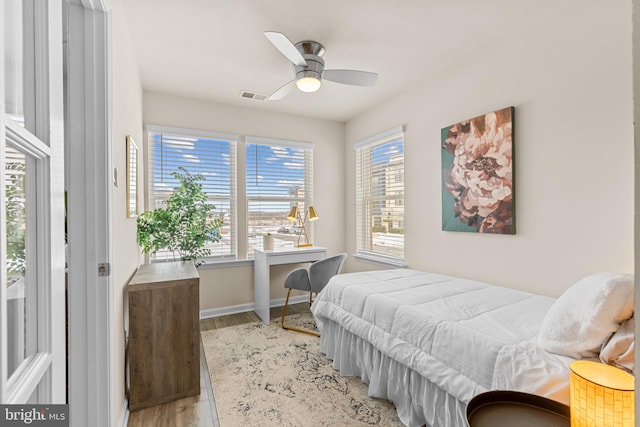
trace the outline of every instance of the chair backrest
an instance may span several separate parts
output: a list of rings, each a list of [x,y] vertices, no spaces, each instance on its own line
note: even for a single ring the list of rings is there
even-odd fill
[[[347,255],[346,253],[342,253],[313,263],[309,268],[309,276],[312,292],[320,292],[334,275],[339,274],[346,259]]]

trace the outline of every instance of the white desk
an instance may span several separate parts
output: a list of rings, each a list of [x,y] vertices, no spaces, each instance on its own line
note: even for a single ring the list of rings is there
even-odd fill
[[[264,323],[268,324],[270,320],[270,265],[291,264],[317,261],[326,258],[327,248],[316,246],[309,247],[295,247],[279,248],[272,250],[266,250],[254,249],[254,305],[256,314],[262,319]]]

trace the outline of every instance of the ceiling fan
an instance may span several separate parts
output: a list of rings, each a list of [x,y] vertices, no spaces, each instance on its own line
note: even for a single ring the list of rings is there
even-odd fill
[[[266,99],[271,100],[279,100],[286,96],[295,85],[301,92],[316,92],[320,87],[323,79],[343,84],[359,86],[372,86],[376,84],[378,77],[377,73],[363,71],[339,69],[325,70],[323,57],[325,50],[321,43],[305,40],[294,44],[282,33],[269,31],[264,33],[271,43],[287,58],[294,64],[295,72],[295,78],[284,85]]]

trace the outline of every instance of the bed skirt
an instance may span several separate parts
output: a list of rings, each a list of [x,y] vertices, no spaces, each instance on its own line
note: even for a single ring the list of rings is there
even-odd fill
[[[466,427],[466,404],[452,396],[416,372],[385,355],[368,342],[344,329],[335,322],[323,318],[320,342],[320,349],[329,359],[333,360],[333,367],[338,370],[342,376],[356,376],[361,378],[363,382],[368,384],[368,396],[387,399],[395,404],[401,422],[410,427],[417,427],[425,425],[429,427]]]

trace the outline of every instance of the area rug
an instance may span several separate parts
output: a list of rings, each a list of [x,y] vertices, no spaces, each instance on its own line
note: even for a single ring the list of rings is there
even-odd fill
[[[342,377],[319,350],[319,337],[283,329],[274,321],[268,325],[257,322],[202,332],[203,344],[212,384],[215,403],[221,427],[252,426],[365,426],[370,425],[393,426],[404,426],[399,420],[394,405],[388,401],[369,397],[366,392],[368,386],[355,377]],[[315,326],[310,314],[303,313],[287,316],[288,323],[310,329]]]

